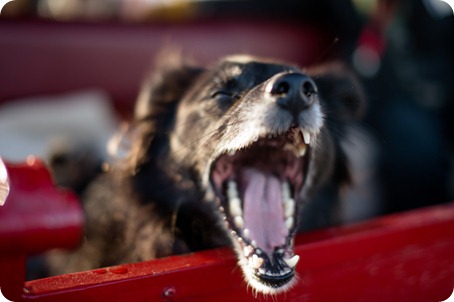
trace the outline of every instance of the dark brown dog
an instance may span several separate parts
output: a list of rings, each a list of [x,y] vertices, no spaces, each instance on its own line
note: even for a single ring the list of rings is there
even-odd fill
[[[315,198],[325,184],[335,194],[341,186],[349,181],[348,164],[341,143],[347,130],[346,125],[356,119],[362,107],[361,93],[354,79],[338,65],[306,70],[294,66],[248,56],[232,56],[222,60],[212,68],[204,69],[175,64],[164,66],[150,78],[138,101],[135,118],[122,142],[129,144],[126,157],[113,164],[109,171],[96,179],[86,191],[84,200],[87,219],[86,238],[81,248],[65,260],[65,271],[82,270],[128,262],[138,261],[226,245],[234,246],[246,281],[255,291],[266,294],[274,294],[287,290],[295,281],[295,267],[300,257],[293,252],[293,237],[298,230],[334,224],[338,198],[325,199]]]

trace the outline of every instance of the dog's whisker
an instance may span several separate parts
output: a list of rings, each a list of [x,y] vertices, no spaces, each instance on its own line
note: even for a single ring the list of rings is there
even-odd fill
[[[225,116],[225,114],[216,114],[214,115],[207,115],[201,116],[199,117],[189,121],[185,121],[184,123],[176,124],[174,127],[174,129],[176,129],[180,127],[184,127],[200,121],[204,119],[211,118],[213,118]]]
[[[182,152],[184,150],[191,147],[195,144],[199,143],[200,142],[204,139],[208,137],[209,138],[202,142],[197,150],[198,150],[204,147],[207,142],[211,139],[213,134],[215,134],[219,132],[221,126],[218,127],[200,137],[192,141],[181,148],[173,152],[174,153]],[[239,124],[239,122],[233,122],[228,124],[222,125],[225,126],[233,126]],[[193,156],[197,156],[197,152],[195,152]]]

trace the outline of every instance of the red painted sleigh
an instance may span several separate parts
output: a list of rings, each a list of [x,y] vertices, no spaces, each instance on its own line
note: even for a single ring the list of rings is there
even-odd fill
[[[229,248],[213,250],[143,262],[105,268],[25,282],[25,256],[56,248],[71,248],[76,246],[82,234],[83,220],[82,213],[74,194],[54,188],[49,172],[39,160],[31,158],[24,164],[6,165],[10,182],[10,193],[4,206],[0,207],[0,286],[3,293],[8,299],[15,301],[177,301],[231,301],[266,300],[270,298],[255,295],[244,283],[234,255]],[[299,281],[294,289],[279,297],[277,301],[443,301],[451,295],[454,284],[454,203],[401,214],[384,217],[358,224],[298,235],[295,252],[302,258],[297,267]]]

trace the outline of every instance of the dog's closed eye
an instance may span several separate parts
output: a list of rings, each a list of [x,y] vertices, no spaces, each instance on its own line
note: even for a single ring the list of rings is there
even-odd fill
[[[211,98],[218,100],[220,102],[230,102],[232,101],[240,98],[240,95],[234,93],[229,91],[223,90],[219,90],[212,93]]]

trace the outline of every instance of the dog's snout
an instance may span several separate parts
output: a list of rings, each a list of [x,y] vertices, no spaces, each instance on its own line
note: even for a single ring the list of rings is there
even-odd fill
[[[279,74],[270,79],[266,87],[266,91],[274,98],[279,106],[295,114],[297,114],[311,106],[314,101],[314,97],[317,93],[317,89],[315,84],[311,78],[301,73],[285,73],[283,74]]]

